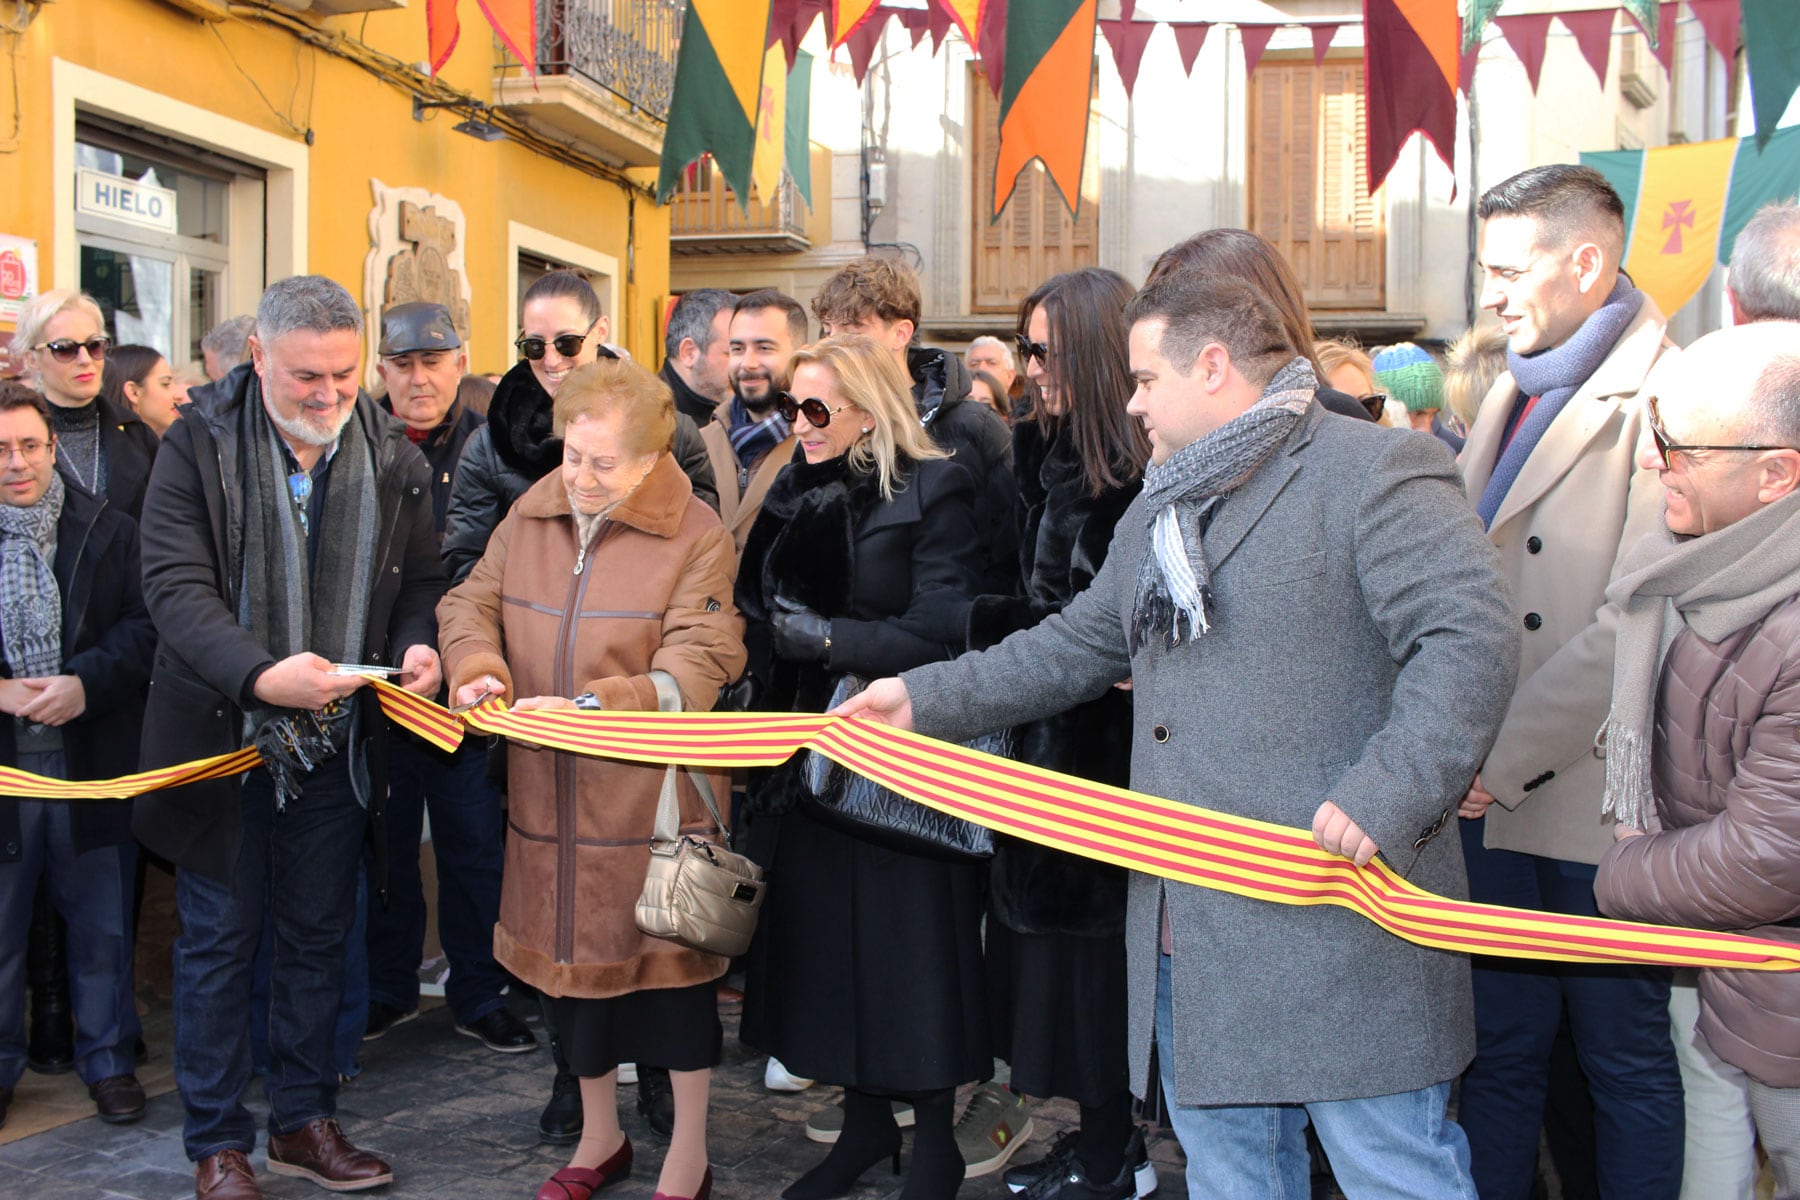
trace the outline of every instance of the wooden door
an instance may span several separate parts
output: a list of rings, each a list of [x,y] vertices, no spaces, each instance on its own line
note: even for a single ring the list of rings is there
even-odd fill
[[[1385,303],[1385,205],[1383,193],[1367,194],[1366,108],[1361,61],[1327,59],[1322,67],[1309,61],[1263,60],[1250,80],[1250,226],[1274,244],[1297,272],[1310,306],[1323,309],[1382,309]]]
[[[1096,131],[1091,118],[1082,175],[1079,212],[1072,218],[1043,166],[1035,160],[1020,174],[1017,185],[997,220],[990,220],[998,145],[998,101],[977,69],[970,74],[969,128],[976,138],[969,157],[975,171],[972,253],[973,278],[972,309],[977,312],[1016,312],[1019,303],[1042,282],[1059,273],[1098,264],[1099,208]]]

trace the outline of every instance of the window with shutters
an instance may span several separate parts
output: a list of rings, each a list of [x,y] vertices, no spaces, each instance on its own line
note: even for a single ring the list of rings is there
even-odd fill
[[[1385,205],[1383,192],[1367,193],[1367,137],[1363,66],[1359,60],[1327,58],[1321,67],[1308,60],[1263,59],[1251,79],[1249,202],[1252,228],[1273,243],[1299,275],[1309,306],[1324,309],[1383,309],[1385,302]]]
[[[998,149],[998,100],[977,67],[970,75],[969,127],[976,138],[970,158],[975,173],[974,188],[972,311],[1015,313],[1020,302],[1038,285],[1058,273],[1097,264],[1099,232],[1098,207],[1097,131],[1091,107],[1078,213],[1072,217],[1041,163],[1034,160],[1019,176],[1016,187],[997,220],[990,220]]]

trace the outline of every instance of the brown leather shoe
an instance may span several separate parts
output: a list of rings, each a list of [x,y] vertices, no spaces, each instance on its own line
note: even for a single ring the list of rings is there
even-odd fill
[[[104,1122],[118,1124],[134,1122],[144,1117],[147,1101],[144,1090],[134,1075],[128,1073],[99,1080],[89,1086],[90,1097],[94,1100],[99,1118]]]
[[[235,1149],[226,1149],[203,1159],[195,1166],[195,1200],[262,1200],[262,1194],[245,1153]]]
[[[392,1183],[393,1175],[389,1164],[372,1154],[359,1150],[350,1143],[334,1118],[318,1118],[289,1135],[270,1135],[268,1143],[268,1168],[272,1173],[307,1179],[328,1190],[339,1192],[360,1191]]]

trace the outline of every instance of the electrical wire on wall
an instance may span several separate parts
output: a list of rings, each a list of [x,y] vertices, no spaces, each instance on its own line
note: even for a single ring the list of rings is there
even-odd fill
[[[577,148],[572,142],[557,141],[503,110],[491,108],[478,97],[432,77],[419,74],[411,65],[335,31],[310,25],[270,0],[236,0],[229,9],[234,17],[257,20],[281,29],[319,50],[350,62],[415,99],[448,107],[464,107],[481,112],[483,121],[505,132],[508,138],[529,151],[654,201],[654,187],[631,178],[625,171]]]
[[[865,251],[896,250],[915,273],[924,273],[924,256],[919,247],[911,242],[873,240],[873,228],[878,217],[888,206],[888,177],[885,148],[892,114],[892,84],[889,52],[884,34],[878,59],[870,66],[862,87],[863,115],[860,132],[861,238]],[[882,95],[880,129],[875,128],[875,84],[879,76]]]
[[[20,98],[20,56],[24,34],[35,14],[30,0],[13,0],[13,12],[0,22],[0,34],[4,34],[7,48],[6,55],[11,97],[11,115],[10,130],[0,142],[0,154],[16,154],[22,145],[22,110]]]

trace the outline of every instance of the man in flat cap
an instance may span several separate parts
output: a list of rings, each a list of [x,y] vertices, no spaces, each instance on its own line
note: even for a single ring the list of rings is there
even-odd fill
[[[468,739],[455,754],[446,754],[405,731],[395,730],[391,744],[386,896],[372,892],[367,933],[371,998],[365,1039],[377,1038],[417,1013],[426,914],[418,855],[424,817],[428,807],[439,883],[438,928],[450,971],[444,990],[459,1031],[504,1054],[534,1050],[536,1036],[503,1004],[504,977],[492,954],[492,931],[498,916],[502,854],[501,797],[487,781],[486,750],[480,739]],[[434,521],[441,544],[452,483],[463,446],[484,419],[455,400],[468,357],[448,309],[436,303],[412,302],[392,306],[383,313],[377,370],[387,389],[385,404],[429,463]]]

